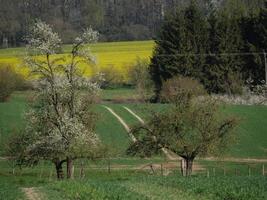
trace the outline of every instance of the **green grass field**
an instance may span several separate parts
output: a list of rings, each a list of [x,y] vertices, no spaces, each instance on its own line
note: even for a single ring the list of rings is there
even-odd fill
[[[54,165],[48,161],[41,161],[36,167],[19,169],[14,167],[12,162],[3,158],[5,145],[9,136],[23,128],[25,124],[23,115],[27,110],[27,98],[31,92],[15,92],[6,103],[0,103],[0,200],[18,200],[36,199],[47,200],[101,200],[105,199],[112,200],[145,200],[149,199],[158,200],[166,199],[193,200],[267,200],[267,177],[262,176],[262,169],[267,163],[263,161],[241,161],[245,158],[258,159],[267,159],[267,136],[266,132],[267,106],[224,106],[223,115],[235,115],[241,119],[241,123],[237,131],[237,141],[224,156],[226,158],[235,158],[239,161],[222,161],[223,157],[216,162],[198,158],[195,165],[202,169],[194,173],[193,177],[187,178],[181,177],[179,170],[179,164],[175,161],[167,161],[165,157],[160,155],[155,157],[143,159],[136,157],[129,157],[125,153],[131,139],[123,126],[104,106],[108,106],[122,118],[128,126],[132,126],[141,122],[124,108],[125,105],[147,122],[151,110],[160,112],[168,110],[168,105],[158,104],[126,103],[118,103],[130,99],[137,99],[134,89],[125,87],[103,90],[102,95],[103,103],[96,105],[94,109],[99,116],[99,120],[96,127],[96,131],[103,143],[109,147],[110,158],[91,161],[87,160],[78,160],[74,162],[75,169],[74,174],[75,180],[56,181]],[[114,67],[115,71],[126,79],[128,67],[134,63],[137,58],[149,59],[154,45],[153,41],[142,41],[138,42],[122,42],[100,43],[92,45],[92,50],[98,59],[97,68]],[[24,48],[14,48],[12,49],[0,49],[0,65],[9,64],[22,74],[27,74],[27,68],[22,66],[22,59],[24,55]],[[156,166],[154,175],[147,165],[152,163]],[[62,54],[69,52],[72,46],[65,45]],[[83,163],[85,177],[81,178],[81,163]],[[174,164],[175,169],[166,167]],[[36,197],[31,198],[28,193]]]
[[[85,177],[81,179],[77,176],[75,180],[67,181],[56,181],[51,166],[47,164],[39,166],[35,168],[26,168],[21,171],[17,170],[14,175],[10,174],[12,169],[4,162],[0,161],[1,170],[0,179],[1,177],[0,188],[0,199],[10,200],[23,199],[28,199],[23,190],[28,189],[34,189],[35,193],[44,200],[101,200],[105,199],[114,200],[123,200],[127,199],[134,200],[143,200],[154,199],[159,200],[163,199],[178,200],[261,200],[265,200],[267,196],[267,179],[261,176],[254,175],[250,177],[246,176],[234,176],[228,175],[224,176],[220,175],[208,177],[203,174],[196,175],[190,178],[183,178],[177,172],[169,176],[151,175],[147,172],[143,171],[137,172],[126,170],[114,170],[109,173],[105,170],[94,170],[86,167]]]
[[[241,119],[241,124],[237,132],[237,142],[229,151],[226,156],[240,158],[267,158],[267,142],[266,127],[264,126],[267,116],[267,107],[263,106],[226,106],[224,113],[234,115]],[[103,105],[97,105],[95,109],[99,116],[99,120],[96,131],[105,144],[115,147],[114,152],[123,155],[129,144],[130,140],[129,136],[124,128],[113,115],[104,108]],[[27,108],[26,101],[27,92],[26,94],[19,92],[14,94],[8,102],[4,103],[0,103],[0,111],[1,143],[2,149],[7,137],[15,131],[23,126],[23,119],[22,117]],[[106,104],[115,111],[118,115],[122,117],[129,126],[139,123],[137,119],[122,107],[126,106],[131,109],[142,118],[146,120],[148,116],[149,110],[165,110],[168,105],[157,104],[153,105],[145,104],[114,104],[110,103]],[[103,98],[112,98],[116,97],[116,90],[112,91],[108,90],[103,92]],[[135,90],[125,89],[127,95],[133,94]],[[124,90],[118,90],[118,95],[122,94]]]
[[[178,168],[168,176],[161,176],[161,171],[157,168],[155,174],[151,176],[151,170],[136,170],[150,163],[156,164],[167,163],[163,157],[156,157],[149,159],[132,158],[125,155],[125,151],[130,141],[128,134],[124,128],[113,115],[104,108],[101,103],[94,108],[99,115],[96,131],[103,142],[111,147],[111,156],[116,158],[109,160],[84,161],[85,178],[80,178],[81,160],[75,161],[75,170],[74,174],[75,180],[56,182],[54,166],[49,162],[41,162],[36,168],[25,168],[20,170],[16,167],[13,176],[13,163],[6,160],[0,160],[0,199],[11,200],[21,199],[25,200],[29,199],[24,190],[31,189],[44,200],[76,200],[129,199],[137,200],[158,199],[203,200],[265,200],[267,196],[267,178],[262,176],[262,163],[247,162],[230,162],[198,160],[196,164],[206,167],[204,171],[199,172],[191,178],[184,178],[180,176]],[[234,114],[242,118],[242,123],[238,131],[239,142],[232,148],[226,156],[240,158],[266,158],[266,137],[264,123],[267,116],[267,107],[259,106],[227,106],[224,114]],[[1,150],[3,150],[5,142],[10,134],[24,125],[23,114],[27,109],[26,97],[30,94],[27,92],[15,92],[7,103],[0,103]],[[163,111],[168,109],[168,105],[156,104],[116,104],[105,101],[105,105],[113,109],[130,126],[140,122],[122,107],[127,106],[144,119],[148,119],[149,110]],[[123,88],[122,89],[104,90],[102,96],[103,100],[132,97],[135,91],[131,89]],[[107,171],[110,162],[111,172]],[[248,167],[251,171],[248,177]],[[209,171],[209,178],[206,176]]]

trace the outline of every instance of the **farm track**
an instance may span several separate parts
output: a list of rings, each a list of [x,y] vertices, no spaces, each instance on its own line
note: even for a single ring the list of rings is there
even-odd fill
[[[173,161],[177,160],[181,160],[181,158],[172,152],[164,148],[161,149],[164,154],[165,154],[168,159]],[[144,125],[145,123],[145,122],[142,118],[129,108],[124,106],[123,108],[125,109],[139,121],[140,123]]]
[[[122,107],[125,109],[137,119],[141,124],[145,124],[145,121],[139,116],[130,109],[128,107],[124,106]]]
[[[106,106],[102,106],[105,108],[114,116],[117,118],[117,119],[123,126],[131,138],[133,142],[137,142],[137,140],[133,134],[132,135],[131,130],[130,128],[122,118],[110,108]]]
[[[225,161],[230,162],[245,163],[267,163],[267,159],[262,159],[246,158],[233,158],[229,157],[224,158],[206,157],[208,158],[202,158],[198,160],[213,161]]]
[[[41,200],[44,198],[41,198],[42,194],[41,196],[38,190],[39,189],[33,188],[22,188],[22,190],[25,194],[26,198],[29,200]]]
[[[137,140],[133,134],[132,135],[131,130],[130,128],[122,118],[110,108],[106,106],[104,106],[111,114],[117,118],[117,119],[123,126],[131,138],[133,142],[137,142]],[[180,159],[177,155],[173,155],[175,154],[169,152],[167,149],[163,148],[162,150],[165,155],[166,155],[169,160],[180,160]],[[142,117],[140,117],[133,112],[133,111],[126,107],[123,107],[134,116],[141,122],[143,123],[145,121],[140,118]]]

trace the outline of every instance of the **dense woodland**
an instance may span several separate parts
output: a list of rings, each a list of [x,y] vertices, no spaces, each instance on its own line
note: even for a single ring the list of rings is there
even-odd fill
[[[175,9],[180,9],[190,2],[189,0],[11,0],[0,0],[0,39],[2,47],[23,45],[24,41],[24,37],[29,31],[29,27],[35,22],[37,18],[53,25],[57,32],[59,32],[65,43],[69,43],[74,37],[86,27],[91,26],[100,32],[102,41],[137,40],[153,39],[160,28],[164,18],[170,13],[173,13]],[[206,16],[208,15],[211,2],[218,5],[216,6],[221,6],[225,3],[224,0],[200,0],[196,2]],[[258,10],[263,4],[264,0],[243,0],[249,10]]]
[[[219,8],[214,4],[210,5],[209,12],[206,16],[194,1],[187,7],[166,18],[160,31],[156,39],[156,46],[150,67],[150,73],[156,87],[156,93],[158,98],[162,87],[163,83],[177,75],[192,77],[200,81],[210,93],[215,93],[240,94],[244,92],[244,85],[250,86],[261,84],[266,81],[265,75],[267,63],[267,58],[266,54],[267,48],[267,1],[262,9],[250,9],[239,0],[229,0]]]

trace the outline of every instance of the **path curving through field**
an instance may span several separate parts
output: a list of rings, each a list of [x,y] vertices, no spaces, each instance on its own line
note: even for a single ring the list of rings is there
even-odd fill
[[[161,150],[169,160],[173,160],[173,161],[177,160],[181,160],[181,158],[172,152],[171,152],[167,149],[166,148],[162,148]],[[125,109],[132,115],[142,124],[143,124],[144,126],[145,122],[142,118],[129,108],[125,106],[122,107]]]

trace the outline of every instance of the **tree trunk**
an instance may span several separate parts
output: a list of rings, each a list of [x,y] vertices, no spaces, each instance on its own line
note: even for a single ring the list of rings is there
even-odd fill
[[[193,159],[191,158],[187,158],[185,159],[186,165],[186,176],[191,176],[193,167]]]
[[[55,163],[57,176],[58,180],[60,180],[64,179],[64,175],[62,166],[63,162],[59,160],[58,159]]]
[[[180,162],[181,172],[181,174],[182,176],[186,176],[186,168],[185,159],[182,158]]]
[[[73,170],[72,172],[73,164],[73,160],[69,157],[67,157],[67,177],[68,179],[72,179],[73,177]]]
[[[2,43],[3,41],[2,46],[4,48],[8,48],[8,36],[7,38],[4,34],[3,39]]]

